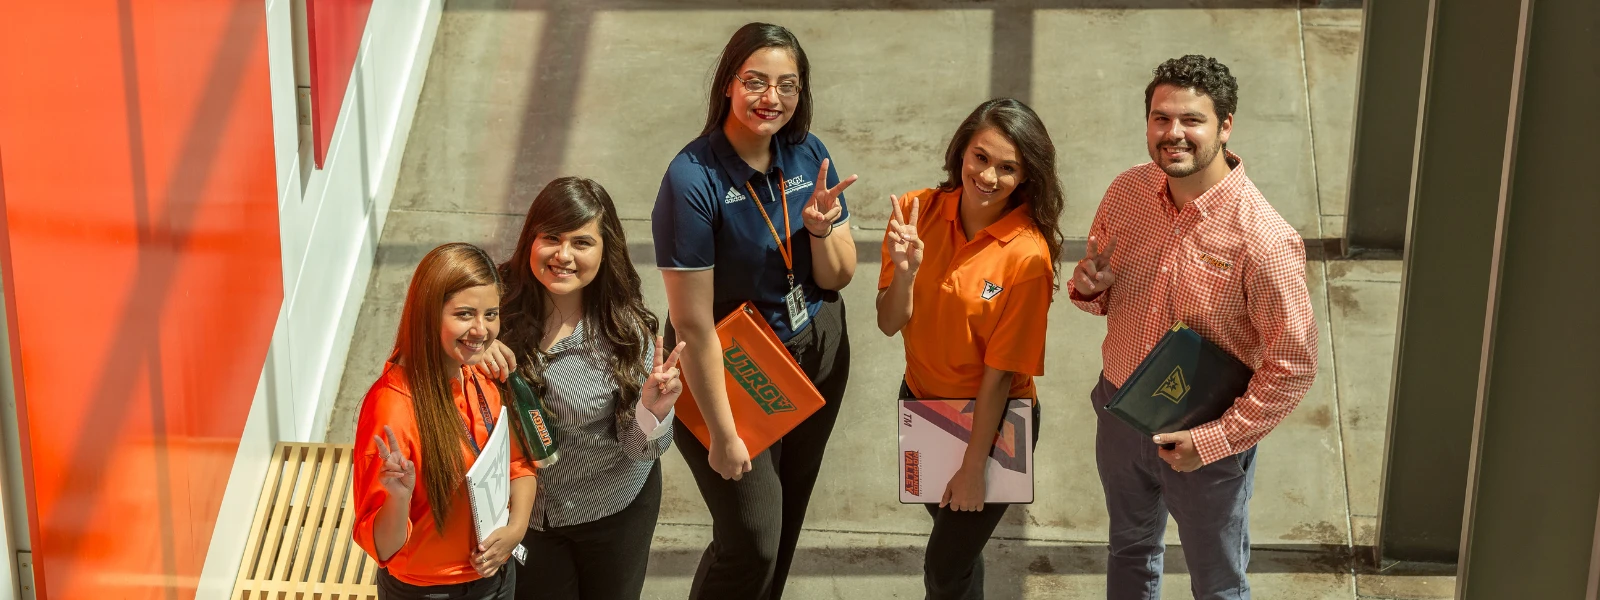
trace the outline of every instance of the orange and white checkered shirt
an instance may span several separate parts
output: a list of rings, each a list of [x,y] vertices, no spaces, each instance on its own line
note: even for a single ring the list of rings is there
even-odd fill
[[[1164,334],[1179,320],[1256,370],[1245,394],[1219,419],[1190,430],[1202,461],[1207,464],[1253,447],[1297,406],[1312,384],[1317,370],[1318,333],[1306,285],[1304,243],[1296,231],[1273,209],[1249,179],[1237,155],[1226,154],[1233,168],[1227,177],[1179,211],[1170,200],[1166,175],[1154,162],[1136,166],[1119,175],[1109,186],[1091,226],[1091,234],[1101,245],[1114,238],[1116,246],[1109,262],[1116,281],[1107,291],[1088,301],[1069,285],[1069,297],[1081,310],[1108,317],[1108,331],[1102,346],[1105,377],[1119,388]]]

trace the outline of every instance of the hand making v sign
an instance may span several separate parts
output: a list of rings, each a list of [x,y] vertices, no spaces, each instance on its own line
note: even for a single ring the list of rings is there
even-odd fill
[[[815,237],[824,237],[830,234],[836,220],[842,212],[842,207],[838,201],[839,195],[859,178],[853,174],[832,188],[826,187],[826,179],[830,161],[823,158],[813,189],[813,193],[802,213],[804,227]]]
[[[374,435],[380,467],[379,480],[386,491],[392,496],[408,499],[412,497],[416,480],[416,472],[414,462],[405,458],[390,426],[385,425],[383,429],[388,442],[378,436]]]
[[[891,195],[892,212],[887,235],[890,241],[890,258],[897,272],[914,276],[920,266],[923,255],[923,241],[918,237],[917,226],[920,210],[920,198],[913,197],[908,221],[903,215],[901,208],[902,198]]]
[[[662,337],[657,336],[655,340],[655,349],[653,357],[651,374],[641,389],[641,401],[646,409],[659,421],[665,418],[683,391],[683,385],[677,365],[687,342],[678,342],[671,355],[663,359],[664,350]]]
[[[1115,283],[1115,276],[1110,267],[1110,261],[1116,245],[1115,237],[1103,245],[1099,245],[1095,236],[1088,238],[1085,258],[1080,260],[1074,270],[1072,281],[1074,287],[1084,298],[1092,298],[1103,292]]]

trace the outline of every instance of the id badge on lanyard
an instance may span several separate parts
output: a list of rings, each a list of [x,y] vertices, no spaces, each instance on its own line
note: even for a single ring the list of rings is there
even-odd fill
[[[794,284],[792,274],[790,280],[790,290],[785,296],[785,302],[787,309],[790,332],[799,331],[809,320],[809,312],[803,288]]]
[[[778,168],[778,176],[780,181],[779,196],[783,212],[785,227],[783,237],[779,235],[773,222],[767,214],[759,197],[747,179],[746,186],[754,203],[768,226],[770,231],[778,245],[779,252],[784,260],[787,271],[788,290],[784,297],[790,332],[798,331],[808,323],[810,317],[803,287],[797,285],[794,273],[792,241],[792,231],[787,204],[786,182],[782,170]]]

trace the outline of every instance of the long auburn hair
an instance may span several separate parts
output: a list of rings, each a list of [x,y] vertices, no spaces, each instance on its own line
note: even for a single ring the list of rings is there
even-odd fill
[[[467,243],[452,243],[440,246],[429,252],[417,266],[409,287],[393,352],[389,361],[398,363],[406,379],[420,436],[422,469],[419,475],[431,507],[436,529],[442,532],[456,489],[464,477],[465,468],[461,450],[467,442],[450,386],[451,372],[440,338],[444,306],[458,291],[491,284],[501,294],[503,289],[491,259],[483,250]]]
[[[1023,183],[1015,188],[1008,199],[1008,208],[1027,203],[1030,217],[1047,245],[1056,279],[1055,288],[1059,289],[1061,254],[1064,238],[1059,222],[1065,203],[1064,191],[1056,170],[1055,147],[1042,121],[1032,109],[1020,101],[1009,98],[997,98],[982,102],[958,127],[947,149],[945,166],[946,180],[938,186],[944,192],[962,191],[962,170],[965,153],[972,138],[980,131],[990,128],[997,130],[1017,147],[1025,176]]]
[[[549,387],[542,375],[549,359],[539,344],[546,334],[545,319],[552,309],[550,293],[532,273],[533,245],[541,235],[568,233],[598,220],[603,255],[595,278],[583,290],[585,345],[598,352],[601,338],[609,344],[610,352],[602,353],[619,392],[614,396],[614,413],[620,425],[633,418],[642,383],[650,375],[647,344],[657,331],[659,321],[646,307],[640,290],[641,280],[631,260],[628,245],[612,199],[600,184],[586,178],[564,177],[550,182],[531,203],[512,258],[498,267],[508,290],[503,306],[503,329],[501,340],[518,355],[518,370],[543,394]]]
[[[810,89],[809,61],[796,36],[785,27],[754,21],[743,26],[730,37],[719,58],[709,91],[707,120],[700,135],[705,136],[721,128],[728,117],[733,101],[726,94],[744,62],[757,51],[768,48],[780,48],[788,51],[794,58],[798,71],[800,89],[794,112],[790,119],[776,134],[779,140],[792,145],[803,143],[807,138],[812,117],[812,97]]]

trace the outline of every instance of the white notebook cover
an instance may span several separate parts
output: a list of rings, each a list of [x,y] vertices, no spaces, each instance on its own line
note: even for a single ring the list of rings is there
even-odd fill
[[[899,498],[902,503],[939,503],[949,481],[961,464],[970,437],[974,399],[900,399],[899,404]],[[1010,399],[986,469],[986,503],[1031,503],[1034,499],[1033,470],[1034,459],[1032,398]]]
[[[509,518],[510,476],[509,468],[510,448],[505,407],[501,407],[496,424],[482,451],[466,474],[466,480],[476,536],[479,542],[483,542],[495,530],[508,524]]]

